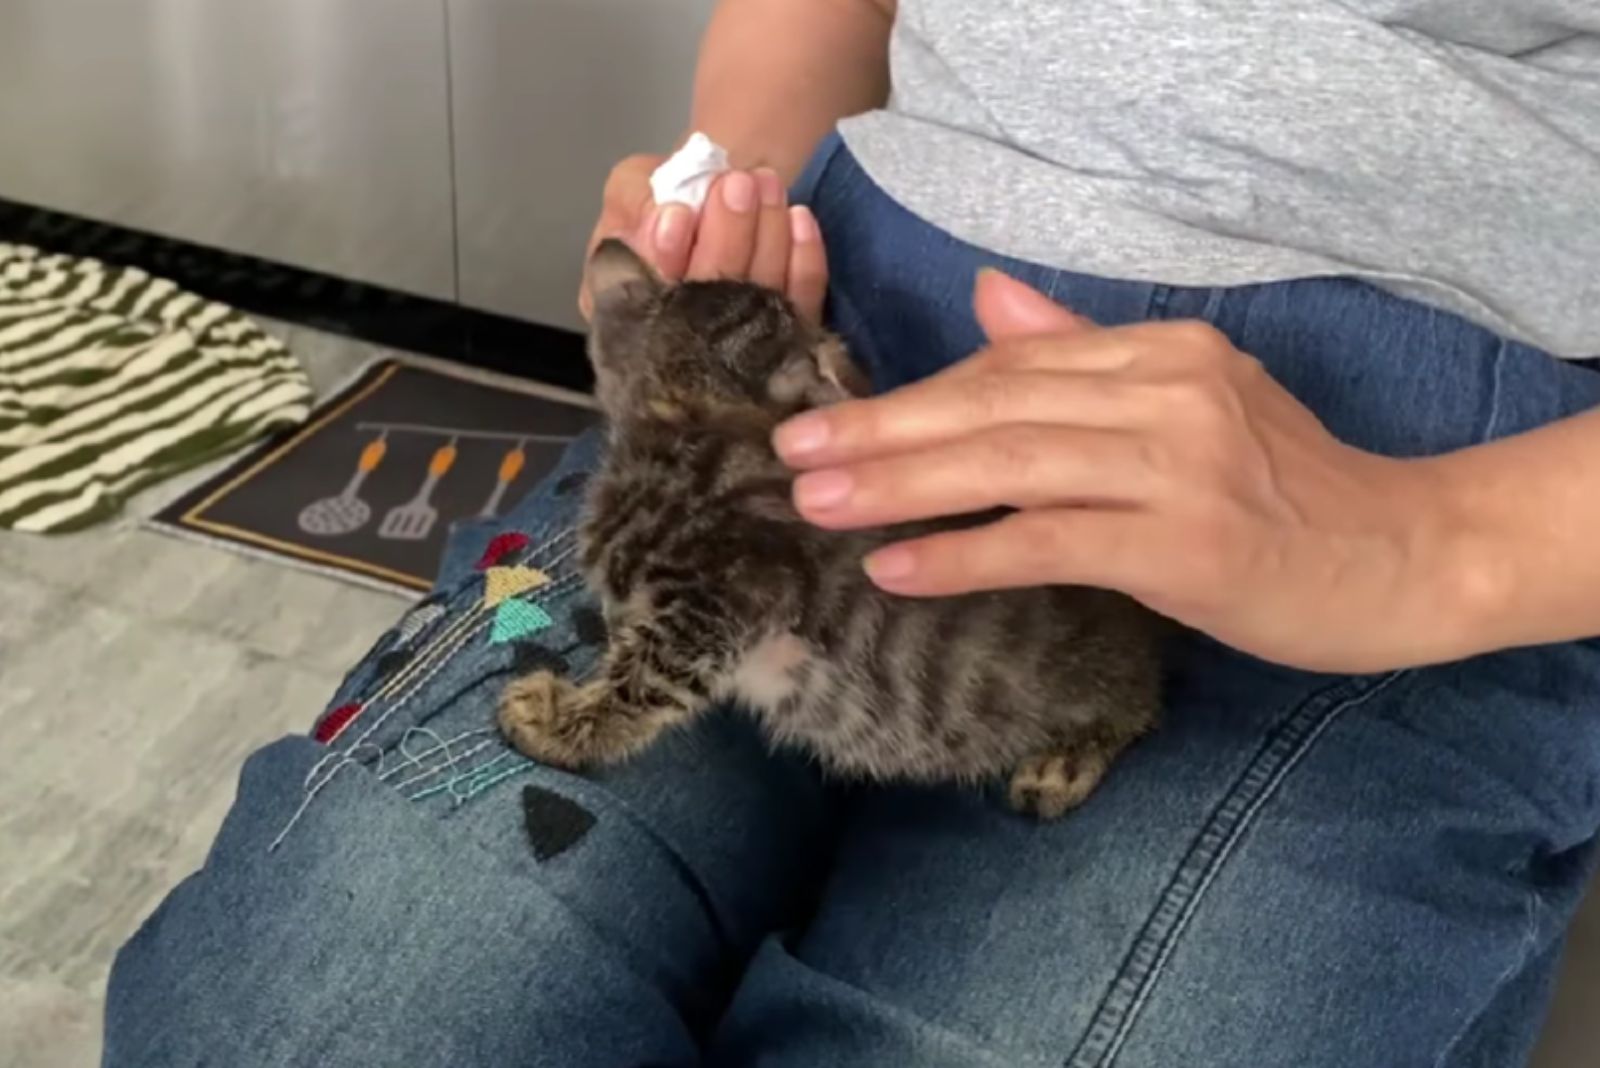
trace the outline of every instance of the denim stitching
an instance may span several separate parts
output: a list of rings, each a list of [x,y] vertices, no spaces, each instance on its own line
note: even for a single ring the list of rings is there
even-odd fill
[[[288,836],[323,789],[346,767],[359,762],[351,755],[362,746],[374,746],[366,740],[435,677],[468,642],[488,629],[494,616],[479,605],[459,621],[466,625],[477,619],[477,626],[451,627],[450,632],[460,632],[460,638],[436,657],[427,671],[403,697],[389,706],[347,750],[327,753],[308,773],[308,781],[335,756],[341,758],[322,778],[310,786],[296,810],[280,832],[269,844],[267,852],[274,852]],[[442,634],[439,642],[429,648],[428,653],[433,654],[446,639]]]
[[[1346,711],[1362,704],[1390,686],[1405,673],[1395,673],[1375,680],[1355,679],[1313,695],[1271,733],[1198,834],[1133,944],[1078,1046],[1063,1063],[1065,1068],[1111,1068],[1205,893],[1266,802],[1325,731]]]
[[[363,742],[386,723],[393,715],[423,692],[425,688],[467,645],[493,627],[494,610],[480,604],[462,617],[463,622],[472,625],[459,629],[459,638],[450,647],[439,652],[421,678],[414,680],[407,691],[391,703],[357,740],[356,744]],[[569,591],[582,582],[577,575],[570,575],[538,589],[539,600],[544,600]],[[382,697],[381,692],[368,700],[367,705],[375,704]],[[428,650],[431,655],[437,647]]]
[[[1152,287],[1149,302],[1142,318],[1147,321],[1153,321],[1165,318],[1174,293],[1173,287],[1165,285],[1156,285]]]
[[[1504,395],[1503,382],[1506,360],[1506,343],[1501,341],[1496,349],[1491,366],[1491,381],[1490,410],[1483,434],[1482,441],[1493,441],[1499,436],[1498,429],[1502,415],[1501,408]]]
[[[412,680],[415,675],[426,670],[427,675],[402,699],[402,703],[424,685],[476,631],[466,635],[445,655],[442,661],[430,664],[442,646],[475,621],[482,623],[485,615],[492,617],[492,611],[479,603],[451,622],[424,645],[404,668],[388,679],[374,692],[359,700],[366,710]],[[576,551],[575,528],[570,528],[541,545],[541,551],[561,545],[562,550],[549,560],[540,562],[539,568],[549,574]],[[537,599],[543,601],[580,583],[581,576],[570,572],[541,588]],[[365,740],[395,710],[392,706],[379,721],[371,725],[357,740],[357,744]],[[306,778],[307,785],[334,754],[330,753],[309,772]],[[536,554],[529,554],[530,563]]]
[[[286,824],[268,845],[267,853],[275,852],[299,822],[316,798],[343,768],[358,762],[354,755],[360,748],[374,748],[378,754],[377,764],[381,779],[384,750],[367,740],[401,708],[408,704],[475,637],[487,630],[494,616],[480,601],[428,642],[408,665],[362,701],[364,712],[401,687],[409,685],[406,693],[389,705],[350,746],[342,750],[331,750],[312,767],[305,777],[306,793]],[[560,551],[540,566],[550,573],[577,550],[576,527],[570,527],[540,545],[539,554],[560,545]],[[582,584],[582,575],[573,571],[537,590],[537,601],[547,601]],[[469,799],[509,775],[498,777],[471,790],[462,800]],[[336,758],[338,762],[319,779],[317,774]]]
[[[447,740],[425,726],[409,726],[396,747],[406,761],[378,775],[379,780],[386,781],[408,768],[422,769],[415,775],[394,784],[397,790],[451,768],[492,743],[493,739],[487,739],[459,754],[454,752],[451,747],[468,739],[492,733],[493,728],[482,728],[466,731]],[[407,747],[413,734],[429,736],[436,744],[419,754],[412,754]],[[430,767],[425,762],[439,752],[444,754],[444,759]]]
[[[1499,997],[1501,992],[1517,974],[1527,967],[1538,944],[1537,920],[1539,904],[1537,894],[1527,893],[1524,903],[1524,932],[1519,945],[1520,952],[1502,972],[1493,983],[1489,997],[1485,999],[1483,1011],[1487,1011]],[[1433,1068],[1445,1068],[1464,1037],[1471,1031],[1481,1018],[1481,1012],[1477,1015],[1469,1016],[1444,1048],[1434,1063]]]

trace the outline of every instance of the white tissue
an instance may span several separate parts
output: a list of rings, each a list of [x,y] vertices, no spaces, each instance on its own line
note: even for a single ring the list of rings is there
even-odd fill
[[[653,172],[650,181],[653,196],[657,204],[682,203],[697,211],[701,208],[716,177],[730,169],[727,152],[703,134],[696,131],[677,152]]]

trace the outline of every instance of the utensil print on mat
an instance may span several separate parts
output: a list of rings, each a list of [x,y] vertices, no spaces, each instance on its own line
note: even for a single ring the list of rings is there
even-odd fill
[[[298,518],[299,529],[308,534],[327,537],[348,535],[362,528],[371,518],[371,506],[359,497],[359,492],[367,477],[380,465],[387,449],[387,430],[365,446],[360,455],[356,470],[340,494],[315,501],[302,509]]]
[[[436,450],[429,463],[426,476],[414,498],[389,510],[379,528],[378,537],[390,540],[423,540],[429,535],[437,519],[438,513],[431,503],[431,497],[438,483],[454,464],[457,453],[456,440],[453,436],[449,442]]]
[[[519,440],[512,449],[505,454],[501,461],[495,486],[479,515],[479,519],[488,519],[496,517],[508,487],[517,478],[526,463],[525,441]]]

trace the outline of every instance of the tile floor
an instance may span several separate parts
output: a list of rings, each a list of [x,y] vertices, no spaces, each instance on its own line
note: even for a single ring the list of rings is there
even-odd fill
[[[88,1068],[99,1061],[100,1005],[107,966],[116,948],[178,879],[198,867],[232,797],[238,765],[250,750],[287,732],[302,730],[347,668],[404,606],[395,597],[139,529],[131,520],[76,536],[46,539],[0,533],[0,731],[6,743],[5,771],[0,777],[0,1066],[7,1068]],[[1536,1068],[1593,1068],[1600,1055],[1600,903],[1596,900],[1574,934],[1557,1005]],[[306,361],[320,389],[329,389],[382,350],[300,328],[268,324],[281,331]],[[185,486],[168,486],[135,504],[146,515]]]

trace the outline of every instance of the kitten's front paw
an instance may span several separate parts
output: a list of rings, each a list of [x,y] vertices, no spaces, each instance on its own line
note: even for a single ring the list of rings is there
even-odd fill
[[[1103,777],[1109,763],[1102,753],[1092,750],[1079,750],[1074,752],[1054,752],[1036,755],[1025,759],[1014,772],[1010,781],[1009,802],[1016,811],[1053,821],[1080,804],[1091,794]]]
[[[501,731],[517,750],[539,762],[567,769],[576,769],[617,759],[627,753],[614,741],[599,708],[568,682],[547,671],[541,671],[517,679],[508,686],[501,697],[498,720]]]

